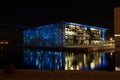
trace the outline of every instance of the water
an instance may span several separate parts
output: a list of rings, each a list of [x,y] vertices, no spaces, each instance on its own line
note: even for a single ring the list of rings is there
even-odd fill
[[[0,49],[1,49],[0,56],[0,68],[4,68],[4,65],[9,64],[14,64],[16,69],[33,69],[50,70],[114,70],[115,68],[115,53],[113,51],[109,51],[105,52],[106,51],[99,52],[95,52],[87,53],[79,51],[75,52],[77,51],[57,51],[34,49],[24,48],[20,48],[13,46],[1,46]]]

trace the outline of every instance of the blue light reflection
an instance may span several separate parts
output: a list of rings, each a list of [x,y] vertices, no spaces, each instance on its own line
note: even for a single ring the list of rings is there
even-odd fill
[[[25,49],[24,52],[24,64],[25,64],[29,67],[40,69],[47,70],[51,69],[49,70],[54,69],[55,70],[62,69],[63,65],[62,67],[62,52],[57,52],[47,51],[33,50],[34,51],[27,49]]]
[[[47,50],[49,51],[35,50],[25,49],[24,52],[24,60],[23,60],[25,65],[29,68],[35,68],[45,70],[62,70],[60,69],[64,70],[62,69],[67,70],[90,70],[105,69],[110,65],[108,61],[110,61],[108,58],[107,60],[106,53],[97,52],[93,54],[80,53],[72,52],[61,52],[51,51]],[[111,56],[111,55],[107,53],[107,56]]]

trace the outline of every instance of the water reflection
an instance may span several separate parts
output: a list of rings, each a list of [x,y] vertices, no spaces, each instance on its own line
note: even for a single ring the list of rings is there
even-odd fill
[[[80,54],[81,53],[77,54],[74,53],[66,54],[65,59],[65,70],[87,70],[98,69],[102,67],[106,67],[108,64],[107,59],[106,61],[105,53],[100,53],[96,52],[95,54],[88,54],[84,53]]]
[[[113,54],[113,53],[96,52],[92,53],[88,53],[74,52],[64,52],[48,51],[36,50],[24,49],[24,53],[23,57],[24,56],[23,60],[26,67],[27,66],[29,68],[34,68],[46,70],[94,70],[98,69],[96,70],[106,69],[110,67],[111,60],[110,56],[114,55]]]
[[[48,51],[34,50],[33,51],[28,49],[25,49],[24,52],[24,64],[25,64],[29,67],[34,68],[45,69],[45,70],[49,69],[53,69],[57,70],[62,69],[63,65],[62,61],[63,62],[62,58],[63,60],[62,56],[62,52],[54,52]]]

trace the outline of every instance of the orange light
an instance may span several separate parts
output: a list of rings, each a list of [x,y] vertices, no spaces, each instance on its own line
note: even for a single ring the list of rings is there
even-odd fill
[[[5,45],[9,43],[6,41],[1,41],[0,44],[3,44],[1,45],[5,44]]]
[[[0,44],[4,44],[4,42],[0,42]]]
[[[5,40],[4,44],[8,44],[7,40],[6,42]]]

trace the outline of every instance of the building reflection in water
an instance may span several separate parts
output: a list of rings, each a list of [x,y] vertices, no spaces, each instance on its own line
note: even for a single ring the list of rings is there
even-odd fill
[[[109,56],[111,56],[111,53],[97,52],[92,53],[88,53],[72,52],[64,52],[48,51],[36,50],[24,49],[24,56],[23,54],[24,58],[23,57],[24,61],[24,64],[29,68],[34,68],[46,70],[52,70],[50,69],[57,70],[96,70],[103,69],[109,67],[110,60]]]
[[[88,70],[99,69],[105,67],[109,66],[108,65],[108,63],[106,59],[105,53],[101,53],[97,52],[94,54],[88,54],[84,53],[80,54],[81,53],[77,54],[73,53],[68,54],[70,53],[66,54],[65,61],[65,70]]]
[[[63,66],[62,63],[63,65],[62,61],[63,63],[62,58],[63,60],[62,56],[62,52],[58,52],[48,51],[34,50],[33,51],[28,49],[25,49],[24,52],[24,59],[23,57],[24,61],[24,65],[25,64],[30,68],[38,68],[39,69],[50,70],[48,69],[52,70],[50,69],[57,70],[62,69]]]

